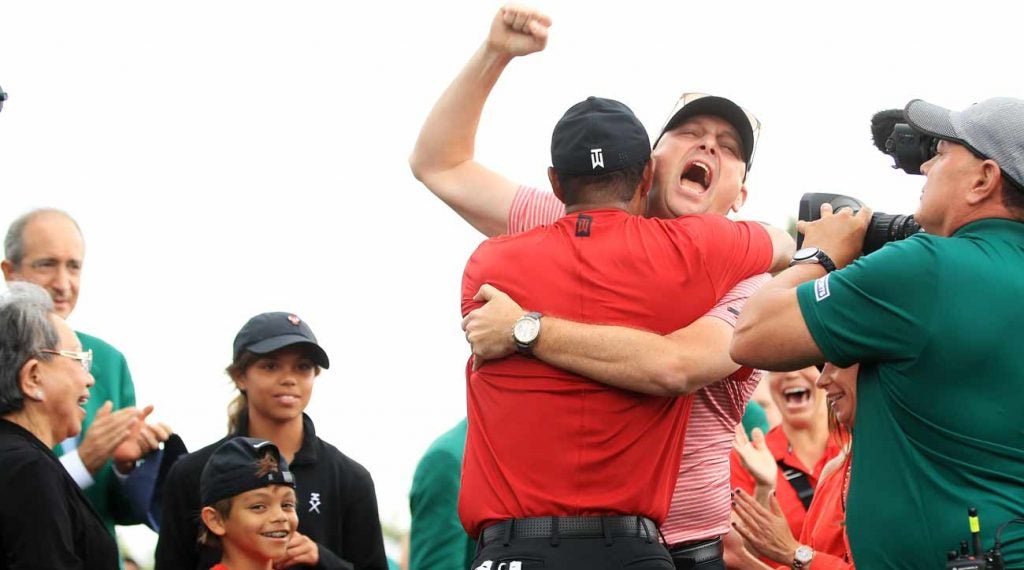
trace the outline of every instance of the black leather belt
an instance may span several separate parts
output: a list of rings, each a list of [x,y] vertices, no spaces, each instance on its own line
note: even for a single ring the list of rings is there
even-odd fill
[[[556,536],[560,538],[599,538],[607,536],[616,537],[643,537],[658,541],[659,532],[654,522],[645,517],[629,515],[591,516],[541,517],[506,520],[490,525],[483,530],[480,537],[483,544],[508,536],[508,538],[550,538]]]
[[[692,560],[693,564],[698,564],[713,560],[721,559],[724,555],[724,545],[721,537],[715,537],[717,538],[695,542],[683,543],[669,547],[670,555],[675,559],[683,559]]]

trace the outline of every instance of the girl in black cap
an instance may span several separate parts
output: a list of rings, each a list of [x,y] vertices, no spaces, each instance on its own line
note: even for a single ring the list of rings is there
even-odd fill
[[[163,503],[162,525],[156,553],[156,569],[209,569],[220,559],[217,551],[197,543],[200,507],[200,474],[211,454],[225,441],[238,436],[257,437],[274,442],[295,476],[299,527],[289,543],[285,557],[275,562],[275,568],[300,567],[383,570],[387,568],[373,482],[366,469],[317,437],[311,419],[303,413],[311,396],[314,380],[330,361],[308,325],[294,314],[277,312],[260,314],[248,321],[235,337],[232,364],[226,369],[240,393],[229,408],[229,436],[178,461],[168,475]]]

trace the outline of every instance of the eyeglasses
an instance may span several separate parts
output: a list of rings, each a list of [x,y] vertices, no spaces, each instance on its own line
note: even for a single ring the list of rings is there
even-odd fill
[[[681,95],[665,121],[662,130],[663,134],[669,123],[683,107],[698,100],[713,95],[705,93],[689,92]],[[747,162],[747,168],[749,169],[753,161],[754,152],[756,149],[759,138],[762,125],[758,118],[743,107],[738,107],[742,110],[751,126],[753,137],[753,143],[750,152],[750,158]]]
[[[86,372],[90,372],[93,359],[93,353],[92,349],[82,352],[62,350],[43,349],[39,352],[58,355],[77,360]]]

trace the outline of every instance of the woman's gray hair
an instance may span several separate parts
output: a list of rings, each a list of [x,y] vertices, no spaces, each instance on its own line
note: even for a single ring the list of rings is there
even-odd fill
[[[58,331],[49,317],[54,308],[50,296],[42,287],[26,282],[10,282],[7,291],[0,291],[0,415],[5,415],[24,408],[24,398],[19,381],[19,373],[24,364],[32,357],[47,361],[53,357],[41,350],[56,348],[59,343]]]

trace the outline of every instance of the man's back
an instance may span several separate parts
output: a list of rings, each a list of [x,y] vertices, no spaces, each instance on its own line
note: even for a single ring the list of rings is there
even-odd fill
[[[1019,299],[1024,298],[1024,223],[989,218],[966,225],[950,238],[922,235],[886,247],[827,280],[819,295],[835,298],[825,311],[804,310],[830,322],[828,334],[837,335],[834,346],[821,345],[825,354],[874,355],[863,361],[858,382],[856,438],[848,503],[849,537],[857,565],[872,568],[941,567],[946,553],[968,538],[967,508],[978,507],[985,549],[991,546],[997,526],[1024,513],[1024,431],[1018,415],[1024,407],[1024,355],[1016,340],[1024,325]],[[1002,536],[1007,567],[1024,566],[1024,532],[1010,526]],[[801,305],[826,305],[827,300],[814,301],[809,290],[800,292]],[[809,320],[809,328],[821,339],[822,324]],[[883,311],[868,308],[882,300],[888,308]],[[836,346],[854,347],[838,352]]]
[[[677,472],[689,398],[657,398],[613,389],[520,355],[486,364],[469,377],[469,429],[460,515],[470,534],[478,533],[481,525],[503,519],[550,515],[641,514],[660,522],[665,516]],[[643,219],[618,210],[597,210],[565,216],[555,224],[521,234],[487,240],[468,262],[463,285],[463,314],[479,305],[472,298],[484,282],[508,292],[529,310],[575,320],[645,328],[666,335],[704,314],[720,296],[742,279],[765,270],[772,260],[768,235],[755,224],[737,224],[716,216],[700,216],[670,221]]]

